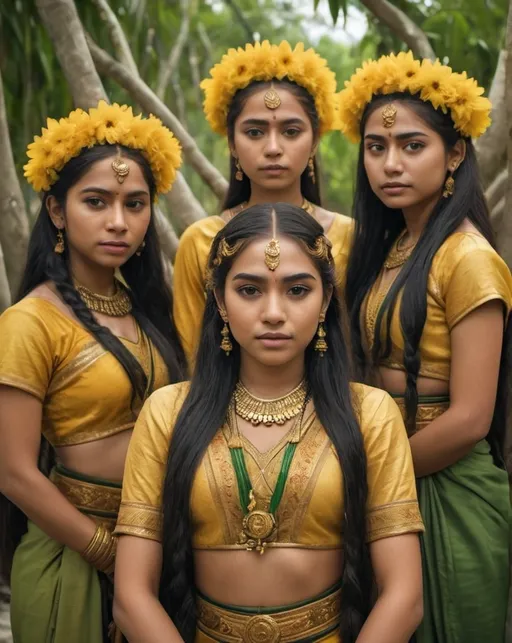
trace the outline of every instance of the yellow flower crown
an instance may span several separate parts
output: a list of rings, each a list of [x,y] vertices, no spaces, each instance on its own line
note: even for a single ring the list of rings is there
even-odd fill
[[[311,49],[304,51],[304,43],[298,43],[293,50],[287,41],[283,41],[278,45],[272,45],[267,40],[253,44],[247,44],[245,48],[231,49],[223,57],[221,61],[210,70],[211,77],[202,81],[200,86],[205,91],[204,111],[209,124],[215,132],[224,135],[227,130],[226,120],[230,104],[236,92],[248,86],[251,82],[289,79],[308,91],[314,99],[319,119],[321,134],[333,129],[335,122],[335,101],[336,83],[335,74],[328,67],[326,61]]]
[[[415,60],[411,51],[381,57],[377,60],[367,60],[345,84],[345,89],[338,93],[340,129],[352,142],[360,141],[360,121],[365,108],[375,94],[385,95],[397,92],[409,93],[413,95],[419,94],[420,98],[431,103],[435,109],[441,109],[445,114],[449,111],[456,130],[464,137],[477,137],[484,133],[491,121],[489,115],[492,106],[490,101],[482,95],[484,91],[473,78],[468,78],[466,72],[454,73],[450,67],[441,64],[437,59],[434,63],[430,59]]]
[[[181,146],[172,133],[155,117],[144,118],[140,115],[134,117],[131,106],[117,104],[109,105],[103,100],[95,107],[86,112],[81,109],[74,110],[68,117],[58,120],[47,118],[47,125],[28,147],[27,154],[30,160],[24,167],[26,178],[36,191],[47,191],[58,179],[58,173],[71,158],[78,156],[82,149],[96,145],[117,144],[140,151],[150,165],[155,180],[157,193],[167,192],[171,187],[175,179],[177,170],[181,164]]]

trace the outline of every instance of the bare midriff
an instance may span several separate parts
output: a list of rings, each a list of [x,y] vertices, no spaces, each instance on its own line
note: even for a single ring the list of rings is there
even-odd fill
[[[403,396],[406,389],[406,373],[403,371],[386,367],[379,367],[379,381],[374,384],[394,395]],[[418,395],[423,396],[440,396],[449,394],[449,382],[438,379],[421,376],[417,378],[417,387]]]
[[[279,548],[268,548],[263,555],[253,551],[238,550],[216,551],[194,550],[196,587],[206,596],[215,601],[232,605],[270,607],[291,604],[312,598],[322,593],[337,583],[341,577],[342,549],[316,550],[287,547]]]

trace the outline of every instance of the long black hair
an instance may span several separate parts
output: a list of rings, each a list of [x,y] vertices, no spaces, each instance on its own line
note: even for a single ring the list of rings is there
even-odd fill
[[[427,316],[427,282],[433,258],[446,239],[456,231],[467,217],[494,248],[495,242],[488,210],[481,185],[475,152],[471,139],[465,138],[466,153],[463,161],[453,175],[457,186],[451,198],[440,197],[432,212],[420,238],[410,257],[397,276],[385,298],[376,319],[372,356],[365,355],[360,324],[361,309],[366,296],[381,270],[391,246],[405,226],[405,220],[401,211],[389,208],[373,193],[364,165],[364,131],[369,116],[386,102],[401,102],[413,110],[426,124],[440,135],[448,152],[462,136],[456,131],[450,115],[436,109],[428,102],[406,92],[374,97],[365,110],[360,124],[361,142],[359,154],[354,205],[355,234],[347,270],[346,299],[350,317],[351,334],[355,363],[363,377],[391,352],[390,326],[393,313],[401,292],[400,321],[404,342],[404,364],[406,372],[405,402],[408,428],[413,429],[418,405],[417,382],[421,360],[419,345]],[[505,423],[500,425],[498,418],[504,415],[506,360],[508,335],[504,344],[496,412],[488,438],[496,462],[501,464]],[[385,342],[380,341],[382,324],[386,324]]]
[[[305,88],[286,78],[282,80],[273,80],[272,85],[277,89],[281,88],[287,90],[293,94],[307,114],[312,127],[314,140],[318,140],[319,134],[319,118],[313,97]],[[233,145],[236,120],[240,115],[248,99],[255,93],[271,86],[271,82],[261,81],[254,81],[246,87],[236,92],[231,102],[227,116],[228,139],[231,147]],[[237,171],[235,159],[231,155],[230,160],[230,173],[228,190],[223,205],[223,209],[233,208],[243,202],[249,201],[251,194],[250,180],[244,172],[242,181],[238,181],[235,177]],[[315,155],[313,159],[314,167],[314,181],[310,174],[309,166],[304,170],[301,176],[301,190],[302,196],[315,205],[322,206],[319,182],[319,173],[318,160]]]
[[[67,192],[96,162],[115,155],[119,152],[138,163],[149,189],[152,209],[149,226],[145,238],[145,248],[140,256],[133,256],[121,267],[121,273],[129,288],[128,293],[132,302],[132,313],[139,326],[156,348],[166,364],[170,381],[175,382],[183,380],[186,372],[185,358],[172,317],[172,295],[165,281],[161,252],[154,221],[153,204],[156,186],[150,166],[140,152],[122,146],[108,145],[100,145],[82,149],[80,154],[69,161],[59,173],[59,179],[45,195],[30,237],[27,261],[18,296],[18,301],[45,281],[52,281],[66,304],[70,307],[84,328],[91,333],[98,342],[116,358],[123,368],[132,385],[132,403],[137,395],[142,400],[147,387],[150,393],[154,383],[148,379],[137,359],[108,328],[98,323],[75,289],[69,268],[69,248],[61,256],[53,251],[57,241],[57,231],[50,218],[46,202],[48,196],[53,195],[65,212]],[[26,528],[26,518],[15,506],[0,494],[0,573],[8,577],[14,549]],[[40,467],[46,474],[52,463],[52,452],[43,437],[40,460]]]
[[[163,566],[161,582],[161,601],[186,643],[193,642],[196,624],[190,498],[195,473],[213,437],[226,420],[229,405],[239,376],[240,348],[233,338],[233,351],[228,359],[220,348],[221,330],[223,326],[212,288],[207,297],[197,361],[189,393],[177,418],[170,449],[163,495]],[[349,385],[349,356],[342,330],[341,307],[335,284],[334,266],[332,260],[313,258],[322,278],[324,292],[333,287],[333,295],[326,313],[325,325],[329,347],[323,358],[313,349],[314,339],[305,351],[305,376],[317,415],[334,446],[343,472],[345,513],[339,528],[343,534],[342,601],[341,635],[344,643],[354,643],[371,607],[372,570],[366,540],[365,509],[367,497],[366,460],[362,436]],[[227,274],[235,259],[251,241],[272,234],[272,210],[276,209],[277,233],[301,242],[312,250],[318,237],[324,233],[322,227],[301,209],[287,204],[253,206],[235,217],[218,233],[212,245],[209,262],[214,289],[223,292]],[[241,240],[241,246],[233,256],[224,259],[219,266],[212,265],[219,245],[224,240],[232,247]]]

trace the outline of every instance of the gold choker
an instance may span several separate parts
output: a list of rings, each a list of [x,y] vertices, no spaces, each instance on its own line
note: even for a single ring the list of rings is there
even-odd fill
[[[413,251],[416,244],[415,243],[399,250],[399,245],[407,233],[407,229],[404,230],[397,238],[393,244],[384,263],[384,267],[389,270],[399,267],[406,263]]]
[[[128,293],[118,280],[115,280],[116,291],[113,295],[109,296],[100,295],[79,284],[75,283],[75,288],[88,309],[108,316],[117,317],[125,316],[131,312],[132,306]]]
[[[287,394],[281,397],[273,399],[260,399],[251,394],[241,382],[238,382],[234,393],[235,409],[236,414],[243,419],[250,422],[254,425],[258,425],[262,423],[268,426],[275,424],[282,425],[287,421],[295,417],[303,410],[307,393],[304,379],[299,385]]]

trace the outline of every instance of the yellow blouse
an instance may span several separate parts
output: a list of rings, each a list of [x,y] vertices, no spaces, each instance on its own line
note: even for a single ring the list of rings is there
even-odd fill
[[[354,402],[359,414],[367,458],[368,483],[367,536],[368,541],[405,533],[424,531],[418,507],[410,447],[399,410],[389,395],[381,390],[358,384],[353,386]],[[332,549],[341,548],[342,538],[340,527],[343,514],[343,477],[338,458],[325,431],[313,413],[303,424],[302,436],[298,442],[280,505],[276,513],[277,534],[268,547],[286,547]],[[169,446],[174,423],[188,391],[188,384],[184,383],[166,387],[154,393],[145,404],[137,422],[130,444],[125,468],[121,506],[116,529],[116,534],[128,534],[159,541],[161,537],[162,488],[166,470]],[[239,541],[243,517],[235,474],[231,461],[229,447],[234,437],[225,425],[217,432],[197,470],[191,493],[191,510],[193,529],[193,548],[198,549],[245,549],[245,545]],[[243,437],[249,475],[255,486],[258,509],[267,510],[283,456],[285,438],[275,447],[263,455]],[[268,485],[257,475],[263,462],[272,467],[273,475],[265,469]]]
[[[124,370],[115,357],[98,343],[91,334],[52,303],[42,298],[28,297],[6,310],[0,318],[0,383],[20,389],[37,397],[43,404],[42,433],[54,447],[80,444],[100,439],[132,428],[142,404],[136,397],[131,410],[132,386]],[[169,383],[166,365],[158,352],[138,329],[139,338],[137,343],[121,338],[122,343],[137,359],[148,375],[152,356],[154,372],[154,390]]]
[[[174,291],[174,301],[173,312],[175,321],[189,364],[193,363],[194,354],[197,349],[205,304],[205,276],[208,256],[214,237],[225,224],[224,220],[219,216],[211,216],[192,224],[182,235],[175,260],[173,285]],[[352,237],[353,219],[337,213],[326,235],[332,243],[332,252],[336,265],[338,282],[343,283]]]
[[[512,277],[509,269],[504,261],[480,234],[471,232],[457,232],[450,236],[439,249],[433,260],[427,286],[427,316],[420,344],[421,363],[419,375],[449,382],[451,358],[450,332],[464,317],[486,302],[497,299],[502,301],[506,312],[510,311],[512,304]],[[364,309],[365,333],[369,350],[373,343],[376,319],[381,305],[393,281],[383,283],[382,272],[369,292]],[[401,299],[400,295],[391,322],[390,330],[392,349],[389,357],[380,361],[380,365],[404,371],[403,360],[404,344],[399,317]],[[381,339],[385,341],[387,324],[381,323]]]

